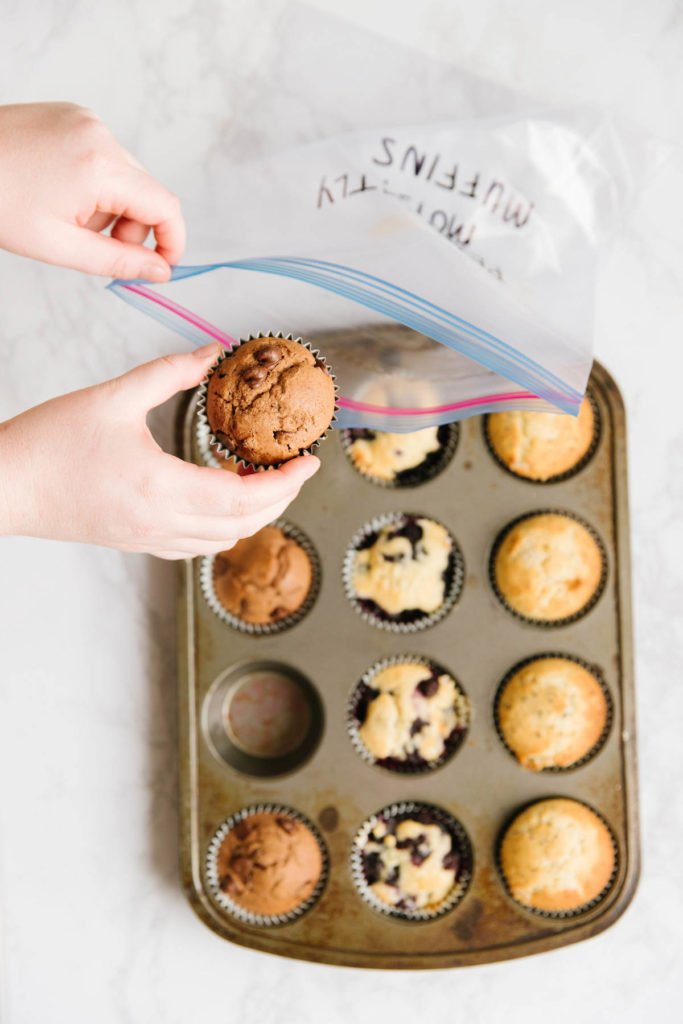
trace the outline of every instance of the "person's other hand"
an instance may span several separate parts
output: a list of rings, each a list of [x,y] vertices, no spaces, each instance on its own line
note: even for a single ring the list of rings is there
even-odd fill
[[[310,455],[296,458],[279,469],[240,476],[218,469],[193,465],[161,451],[146,425],[146,413],[178,392],[197,386],[222,349],[215,343],[194,352],[161,357],[110,381],[48,401],[0,425],[0,533],[85,542],[172,559],[222,551],[277,518],[296,496],[303,483],[319,468],[319,459]]]
[[[0,107],[0,246],[16,254],[98,275],[129,279],[138,277],[161,283],[170,277],[170,266],[180,261],[185,245],[185,227],[178,198],[148,174],[113,137],[94,112],[69,103],[35,103]],[[151,228],[156,244],[154,251],[143,244]],[[111,225],[110,236],[99,234]]]

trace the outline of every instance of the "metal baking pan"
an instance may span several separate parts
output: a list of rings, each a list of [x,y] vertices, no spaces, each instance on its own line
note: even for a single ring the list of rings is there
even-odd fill
[[[320,449],[322,468],[286,512],[286,519],[309,535],[323,565],[320,592],[312,610],[288,631],[270,636],[247,636],[221,621],[207,605],[199,585],[202,558],[178,564],[180,764],[180,848],[183,887],[198,916],[219,935],[244,946],[306,960],[361,967],[394,968],[455,967],[503,960],[567,945],[603,931],[621,915],[634,894],[639,870],[638,827],[625,422],[623,402],[612,377],[596,362],[589,385],[600,414],[601,435],[593,457],[577,475],[555,484],[534,484],[514,477],[496,464],[486,445],[481,416],[462,421],[456,455],[441,475],[415,488],[394,489],[375,486],[354,471],[335,432]],[[204,864],[208,843],[220,823],[241,808],[258,803],[283,803],[304,814],[319,828],[329,855],[329,877],[321,897],[312,909],[288,925],[266,928],[238,923],[209,897]],[[363,621],[346,598],[340,577],[344,555],[353,534],[372,517],[396,510],[434,516],[451,530],[465,558],[465,583],[458,604],[435,626],[408,637],[378,629]],[[466,829],[473,848],[473,876],[466,895],[451,912],[428,922],[405,922],[382,915],[363,902],[354,888],[350,867],[351,841],[364,820],[382,807],[401,800],[427,801],[451,812]],[[432,658],[454,675],[470,698],[473,718],[465,741],[453,759],[433,773],[400,776],[364,762],[350,743],[345,722],[349,695],[365,671],[382,657],[411,652]],[[592,805],[608,823],[618,844],[618,871],[608,895],[592,910],[564,920],[542,918],[516,905],[505,890],[496,868],[496,846],[502,828],[516,810],[534,799],[567,795]],[[499,683],[514,664],[542,651],[570,653],[598,667],[614,702],[611,732],[597,756],[574,770],[552,774],[523,771],[504,747],[495,729],[493,703]],[[598,602],[585,617],[564,627],[544,628],[521,622],[504,609],[490,587],[488,567],[492,545],[501,528],[524,512],[547,508],[564,509],[586,519],[599,532],[608,554],[607,584]],[[215,726],[207,709],[236,668],[253,662],[286,664],[309,681],[320,699],[315,718],[320,740],[302,764],[281,764],[277,775],[247,775],[241,762],[227,763],[216,748]],[[178,452],[186,460],[202,463],[194,433],[194,396],[181,405],[178,420]]]

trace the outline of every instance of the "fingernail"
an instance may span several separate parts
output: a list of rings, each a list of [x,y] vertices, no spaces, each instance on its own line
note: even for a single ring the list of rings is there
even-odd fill
[[[142,266],[140,272],[140,276],[145,279],[151,281],[162,282],[167,281],[170,275],[170,268],[165,268],[157,264],[147,264]]]
[[[193,354],[196,358],[204,360],[217,355],[219,350],[216,342],[213,342],[194,350]]]

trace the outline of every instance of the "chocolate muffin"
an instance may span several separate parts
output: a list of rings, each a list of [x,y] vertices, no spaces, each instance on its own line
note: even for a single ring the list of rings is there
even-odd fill
[[[575,519],[565,514],[549,512],[531,515],[517,521],[506,531],[495,550],[493,569],[497,589],[505,603],[520,615],[534,621],[550,623],[573,617],[589,606],[598,594],[603,575],[603,560],[600,546],[590,531]]]
[[[407,659],[398,663],[388,665],[368,674],[355,690],[351,703],[350,724],[353,739],[358,742],[363,753],[379,766],[398,771],[422,771],[436,766],[453,753],[461,741],[469,723],[469,702],[453,678],[435,665]]]
[[[346,558],[345,569],[347,591],[353,602],[377,625],[389,627],[400,625],[422,628],[444,613],[457,595],[456,550],[448,530],[433,519],[406,514],[389,517],[389,521],[363,531]]]
[[[584,459],[594,440],[596,426],[593,406],[588,398],[584,397],[577,417],[562,414],[515,411],[489,414],[486,420],[486,430],[489,442],[498,459],[514,474],[535,481],[546,481],[568,473]]]
[[[251,537],[239,541],[230,549],[216,554],[213,565],[213,587],[217,599],[227,612],[246,623],[260,625],[275,623],[293,614],[301,608],[309,594],[313,579],[311,561],[303,547],[278,526],[266,526]]]
[[[471,854],[464,832],[451,817],[428,805],[414,804],[405,812],[393,814],[391,808],[380,813],[361,830],[355,842],[356,879],[363,895],[386,913],[409,917],[426,918],[436,915],[454,904],[465,891],[471,873]]]
[[[246,462],[262,466],[278,465],[308,451],[325,432],[334,416],[335,402],[334,384],[325,363],[300,342],[291,338],[268,336],[246,341],[225,356],[211,374],[207,389],[206,412],[211,432],[224,447]]]
[[[614,844],[610,831],[601,819],[588,807],[572,799],[557,798],[539,801],[524,809],[506,829],[500,848],[500,864],[504,879],[511,895],[519,903],[534,910],[559,914],[577,912],[593,902],[604,893],[614,872],[616,861]]]
[[[356,470],[364,476],[381,483],[402,486],[415,485],[439,472],[451,456],[455,445],[454,431],[452,426],[430,427],[410,433],[393,433],[354,428],[343,431],[343,438],[346,452]]]
[[[538,657],[519,667],[504,683],[498,696],[496,707],[496,719],[503,740],[524,768],[535,771],[553,768],[566,768],[580,761],[592,751],[605,731],[609,710],[605,691],[594,675],[576,661],[558,656]]]
[[[215,870],[219,890],[246,912],[263,917],[276,917],[289,914],[304,904],[314,895],[323,871],[323,859],[319,842],[309,827],[297,817],[280,811],[263,810],[248,814],[227,831],[216,853]]]

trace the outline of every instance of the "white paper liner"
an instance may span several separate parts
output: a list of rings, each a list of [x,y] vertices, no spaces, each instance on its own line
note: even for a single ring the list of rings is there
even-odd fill
[[[602,690],[606,703],[606,716],[604,728],[594,745],[580,758],[566,766],[547,766],[541,769],[524,768],[537,775],[544,774],[561,774],[574,771],[591,761],[602,749],[610,733],[613,721],[614,705],[610,691],[599,669],[585,660],[575,655],[564,652],[551,651],[533,655],[518,662],[506,673],[499,685],[494,698],[494,725],[500,741],[519,766],[519,761],[516,754],[506,741],[499,724],[499,703],[507,684],[516,673],[526,666],[536,661],[552,658],[563,659],[579,665],[592,675]]]
[[[553,920],[559,920],[572,919],[584,914],[598,906],[607,896],[613,885],[619,869],[619,848],[613,830],[603,815],[585,801],[572,797],[566,797],[562,799],[569,799],[581,804],[593,813],[606,827],[610,836],[614,852],[614,864],[612,873],[607,883],[598,895],[591,900],[577,907],[559,911],[549,911],[530,906],[519,901],[512,895],[506,880],[501,861],[501,848],[505,834],[522,811],[551,797],[531,801],[518,810],[515,814],[508,819],[500,833],[495,848],[495,859],[497,871],[503,887],[508,897],[516,906],[537,917]]]
[[[221,443],[213,433],[209,424],[206,409],[209,380],[224,358],[232,353],[242,345],[255,340],[271,338],[294,341],[309,350],[314,357],[324,364],[334,385],[335,403],[333,415],[330,426],[337,421],[337,413],[338,407],[337,398],[339,390],[335,377],[326,360],[317,349],[313,349],[310,344],[299,337],[295,337],[290,333],[286,335],[281,332],[268,331],[250,334],[231,349],[224,348],[216,362],[209,367],[206,377],[199,386],[197,392],[196,417],[197,443],[201,451],[203,446],[213,447],[213,457],[232,459],[239,465],[261,471],[279,468],[291,459],[265,465],[243,459]],[[327,436],[326,430],[301,454],[312,454]]]
[[[278,804],[264,803],[243,808],[224,821],[214,834],[208,845],[205,863],[205,871],[208,890],[211,897],[220,908],[245,924],[263,927],[268,927],[286,924],[296,920],[317,902],[326,884],[329,868],[329,859],[325,844],[317,828],[301,813],[289,807]],[[296,819],[305,825],[315,837],[320,848],[322,860],[321,873],[317,884],[310,896],[298,906],[285,914],[273,915],[259,915],[245,909],[220,889],[217,871],[217,859],[219,850],[224,838],[237,823],[254,814],[271,813]]]
[[[306,534],[287,520],[278,519],[269,524],[281,530],[285,535],[298,543],[305,551],[310,561],[312,578],[308,593],[301,606],[289,615],[271,623],[259,624],[246,622],[227,610],[220,601],[215,591],[213,570],[216,554],[202,557],[199,570],[199,580],[202,593],[211,610],[225,623],[241,632],[256,636],[272,635],[289,629],[305,617],[314,605],[320,589],[321,577],[321,564],[316,550]]]
[[[407,801],[388,805],[369,817],[362,825],[354,837],[351,854],[351,874],[358,893],[369,906],[386,916],[410,922],[430,921],[441,916],[454,908],[463,898],[471,881],[473,857],[471,843],[465,830],[458,820],[441,808],[425,802]],[[397,909],[376,897],[366,879],[363,867],[363,852],[370,833],[380,819],[384,821],[409,818],[416,813],[427,813],[434,824],[439,824],[453,837],[462,860],[470,862],[463,865],[451,891],[436,908],[429,909],[425,908],[412,910]]]
[[[420,775],[436,770],[451,760],[460,749],[466,737],[471,721],[471,705],[469,699],[453,674],[435,661],[422,655],[405,654],[387,657],[377,662],[365,672],[353,689],[347,705],[347,727],[352,745],[361,758],[367,763],[394,774],[405,775]],[[372,679],[384,669],[398,664],[418,664],[431,671],[436,670],[439,675],[445,674],[454,682],[456,689],[457,711],[462,730],[455,745],[450,749],[446,749],[439,759],[427,761],[422,765],[414,765],[406,762],[404,767],[392,767],[381,764],[365,745],[360,735],[360,724],[356,716],[357,692],[361,683],[372,687]],[[399,756],[391,758],[400,762]]]
[[[607,574],[607,559],[606,548],[600,536],[592,525],[576,513],[564,509],[542,508],[527,512],[510,521],[498,534],[492,547],[489,559],[489,580],[496,597],[507,611],[520,621],[545,629],[551,629],[568,625],[579,620],[589,613],[602,595],[606,584]],[[573,614],[559,619],[537,619],[524,615],[509,604],[498,587],[495,572],[495,563],[498,550],[508,532],[520,522],[541,515],[559,515],[572,520],[584,527],[596,543],[601,557],[601,576],[593,593],[587,602]]]
[[[342,580],[346,594],[351,604],[361,617],[371,625],[392,632],[407,634],[416,632],[430,627],[440,621],[452,608],[460,597],[464,582],[464,560],[460,549],[451,531],[446,528],[452,543],[450,559],[452,563],[452,581],[446,585],[443,603],[433,613],[427,613],[411,622],[399,622],[389,618],[385,619],[362,607],[362,599],[357,597],[353,584],[353,566],[357,547],[368,534],[379,531],[383,527],[393,523],[398,524],[407,517],[418,519],[423,518],[442,525],[434,516],[418,513],[402,513],[386,513],[375,517],[355,533],[347,549],[342,567]]]

